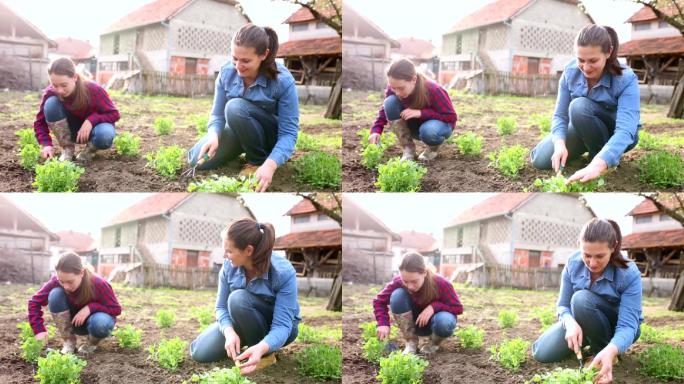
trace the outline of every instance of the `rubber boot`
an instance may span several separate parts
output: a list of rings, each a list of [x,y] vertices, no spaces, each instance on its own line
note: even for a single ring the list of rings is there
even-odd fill
[[[438,151],[441,145],[435,145],[433,146],[427,146],[427,148],[420,154],[419,159],[420,160],[424,161],[428,161],[432,160],[436,158],[438,154]]]
[[[61,350],[61,354],[73,354],[75,350],[76,344],[76,338],[73,332],[73,327],[71,322],[72,318],[69,310],[57,313],[51,313],[56,325],[58,331],[60,335],[64,341],[63,347]]]
[[[74,158],[75,148],[75,144],[71,138],[71,132],[66,118],[55,122],[48,123],[48,127],[50,131],[54,133],[61,148],[61,154],[59,158],[60,161],[66,161],[64,160],[72,161]]]
[[[79,353],[86,355],[89,355],[93,353],[97,350],[98,345],[102,338],[98,338],[91,335],[88,335],[87,342],[85,343],[78,349]]]
[[[415,160],[416,154],[416,150],[414,141],[411,136],[411,132],[406,121],[401,119],[393,122],[393,127],[399,143],[402,148],[403,153],[400,161],[411,160]]]
[[[78,161],[87,162],[91,161],[94,157],[98,150],[98,149],[92,142],[88,142],[85,149],[84,149],[78,154],[76,158]]]
[[[406,344],[403,354],[416,354],[418,346],[419,337],[415,335],[415,325],[413,317],[413,313],[409,311],[405,313],[399,314],[392,314],[395,322],[399,328],[405,340]]]
[[[422,348],[421,351],[425,354],[432,354],[438,351],[440,346],[440,345],[445,338],[432,334],[429,343]]]

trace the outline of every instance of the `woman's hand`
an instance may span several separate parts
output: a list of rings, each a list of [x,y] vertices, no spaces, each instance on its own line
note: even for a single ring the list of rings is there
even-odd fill
[[[368,139],[369,143],[372,144],[378,145],[380,142],[380,140],[381,134],[377,133],[371,133]]]
[[[240,352],[240,341],[239,337],[232,327],[227,327],[224,331],[225,342],[224,347],[226,350],[228,357],[235,361],[237,360],[237,357]]]
[[[35,337],[38,340],[42,341],[44,345],[47,345],[49,337],[49,336],[48,332],[43,332],[36,334]]]
[[[79,327],[84,324],[86,320],[91,313],[89,307],[86,305],[76,314],[72,320],[72,323],[75,327]]]
[[[198,154],[197,159],[201,159],[205,153],[208,154],[209,159],[213,158],[218,148],[219,142],[218,136],[215,131],[211,131],[207,133],[208,139],[201,148]]]
[[[430,305],[428,305],[419,315],[416,321],[416,325],[419,327],[423,327],[427,325],[429,321],[434,314],[434,308]]]
[[[564,140],[556,140],[554,144],[554,152],[551,158],[552,167],[557,174],[562,167],[565,167],[568,156],[568,152]]]
[[[606,162],[602,159],[596,156],[590,163],[590,164],[574,173],[572,176],[567,179],[567,183],[575,181],[579,181],[583,183],[594,179],[599,177],[606,171],[608,167]]]
[[[569,347],[573,352],[577,354],[581,350],[583,338],[582,330],[580,326],[573,317],[569,317],[564,321],[566,332],[565,338]]]
[[[252,373],[256,370],[256,367],[259,362],[264,354],[266,354],[269,350],[268,344],[263,341],[249,348],[244,352],[237,357],[237,361],[248,360],[243,364],[239,364],[240,372],[242,375],[246,375]]]
[[[377,338],[381,340],[389,338],[390,334],[390,327],[388,326],[378,326],[376,330],[376,332]]]
[[[607,384],[612,383],[612,370],[613,362],[619,351],[618,351],[617,347],[612,344],[610,344],[597,354],[590,365],[590,367],[600,367],[600,370],[596,377],[597,379],[596,384]]]
[[[403,120],[407,120],[415,118],[420,118],[421,116],[421,112],[422,111],[414,109],[408,108],[401,111],[400,116]]]
[[[88,142],[93,127],[91,122],[90,121],[86,119],[83,123],[77,134],[77,143],[84,144]]]
[[[265,192],[272,182],[273,175],[278,166],[276,162],[268,158],[255,172],[256,179],[258,180],[258,185],[256,189],[257,192]]]
[[[40,155],[42,158],[47,159],[54,157],[54,148],[51,146],[43,146],[41,150]]]

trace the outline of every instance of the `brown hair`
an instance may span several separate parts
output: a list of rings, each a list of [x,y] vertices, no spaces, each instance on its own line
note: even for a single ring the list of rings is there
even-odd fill
[[[604,242],[610,247],[614,249],[610,257],[610,263],[617,267],[624,268],[628,268],[628,261],[622,256],[621,251],[622,235],[618,224],[614,220],[594,218],[584,225],[581,232],[580,239],[584,242],[596,243],[597,242]]]
[[[271,27],[261,27],[251,24],[247,24],[239,29],[234,36],[232,41],[234,45],[244,47],[250,47],[254,48],[257,55],[263,55],[268,48],[269,52],[265,59],[260,65],[259,71],[263,73],[270,79],[276,79],[278,72],[277,66],[275,60],[279,45],[277,33]]]
[[[604,54],[610,52],[610,55],[605,66],[605,70],[614,75],[622,75],[622,68],[617,58],[619,46],[618,36],[615,30],[608,26],[601,26],[593,24],[589,24],[581,29],[576,38],[576,46],[580,47],[595,46],[599,46]]]
[[[423,306],[431,303],[438,298],[438,288],[435,279],[435,273],[426,266],[424,258],[421,254],[414,252],[409,252],[404,255],[398,270],[413,273],[426,273],[425,281],[417,293],[418,295],[419,301]]]
[[[55,268],[57,271],[74,274],[79,274],[83,271],[84,272],[81,283],[76,292],[76,303],[79,307],[85,305],[93,300],[95,296],[95,290],[92,280],[94,273],[83,265],[81,257],[75,253],[71,252],[66,252],[60,256],[60,258]]]
[[[88,105],[89,93],[86,84],[86,80],[79,74],[76,71],[75,65],[71,59],[67,58],[60,58],[53,61],[48,68],[48,73],[49,75],[53,74],[67,76],[76,79],[76,84],[74,92],[73,106],[74,110],[82,110]]]
[[[243,251],[250,244],[254,249],[251,257],[253,265],[259,275],[266,273],[269,270],[271,254],[275,243],[275,231],[273,226],[268,223],[259,223],[249,217],[232,221],[223,231],[221,235],[224,239],[228,239],[233,242],[234,246]]]
[[[415,66],[409,59],[400,59],[391,63],[387,71],[387,76],[395,79],[407,81],[412,81],[414,76],[416,76],[416,84],[413,93],[411,94],[412,98],[410,108],[417,109],[421,109],[428,105],[429,101],[429,95],[426,83],[427,80],[424,75],[416,72]]]

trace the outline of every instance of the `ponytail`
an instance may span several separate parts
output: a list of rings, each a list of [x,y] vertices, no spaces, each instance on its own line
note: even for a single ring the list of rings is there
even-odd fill
[[[429,94],[426,83],[427,80],[423,74],[417,72],[414,64],[409,59],[400,59],[391,63],[387,71],[387,76],[396,79],[407,81],[412,81],[415,75],[416,79],[415,89],[411,95],[411,103],[410,108],[415,109],[421,109],[425,107],[429,104]]]
[[[75,78],[76,82],[75,89],[73,93],[73,101],[72,106],[74,110],[79,111],[87,107],[88,104],[89,94],[84,77],[76,72],[76,68],[74,62],[68,58],[60,58],[53,61],[48,68],[48,75],[54,74],[58,75],[67,76],[71,78]]]
[[[72,252],[67,252],[62,254],[55,268],[58,271],[66,273],[79,274],[83,271],[83,275],[81,283],[79,287],[75,293],[76,297],[75,301],[78,306],[84,306],[94,300],[95,296],[95,292],[94,285],[92,281],[94,273],[90,269],[83,266],[81,257],[77,254]]]
[[[243,250],[250,244],[253,248],[251,259],[252,264],[259,275],[266,273],[270,267],[270,260],[275,242],[275,231],[273,226],[268,223],[259,223],[250,218],[245,218],[234,221],[225,228],[221,235],[224,239],[229,239],[237,249]]]
[[[417,293],[419,303],[422,305],[428,305],[437,299],[439,297],[437,284],[435,280],[435,273],[426,266],[423,256],[415,252],[410,252],[405,254],[399,267],[400,271],[415,273],[426,273],[425,279],[423,284]]]
[[[614,75],[622,75],[622,68],[618,60],[619,41],[617,33],[612,27],[606,26],[600,26],[593,24],[585,26],[581,29],[576,38],[576,46],[580,47],[595,46],[599,46],[603,53],[611,53],[606,62],[605,70]]]
[[[257,55],[263,55],[268,49],[268,53],[265,59],[261,64],[259,70],[262,73],[268,78],[272,80],[277,78],[278,71],[277,66],[275,61],[279,45],[277,33],[271,27],[261,27],[251,24],[247,24],[238,30],[234,36],[232,41],[235,46],[248,47],[254,48]]]
[[[608,219],[601,219],[595,218],[586,223],[581,232],[580,239],[585,242],[606,242],[613,250],[610,257],[610,263],[617,267],[624,268],[628,268],[628,261],[623,257],[621,252],[622,238],[620,227],[615,221]]]

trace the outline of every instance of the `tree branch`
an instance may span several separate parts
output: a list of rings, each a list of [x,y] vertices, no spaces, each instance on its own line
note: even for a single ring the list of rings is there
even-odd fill
[[[338,198],[335,193],[331,193],[336,202],[338,202],[338,208],[333,210],[326,207],[318,201],[318,193],[309,193],[307,194],[299,192],[296,195],[301,197],[311,202],[312,204],[317,210],[322,212],[337,222],[341,225],[342,224],[341,207]]]
[[[655,193],[639,193],[639,195],[651,201],[656,207],[659,211],[664,213],[670,216],[675,220],[679,222],[684,226],[684,206],[683,202],[678,194],[674,194],[674,199],[678,200],[679,207],[675,207],[674,209],[670,208],[660,201],[662,194],[657,192]]]
[[[667,22],[674,27],[684,36],[684,14],[680,5],[677,0],[670,1],[676,7],[678,11],[678,15],[674,16],[670,16],[665,13],[667,6],[660,3],[661,2],[650,0],[633,0],[637,3],[645,6],[651,9],[658,18]]]
[[[290,0],[291,3],[298,5],[307,9],[312,13],[315,19],[324,23],[336,31],[341,38],[342,34],[342,18],[340,6],[336,3],[340,0]],[[324,16],[318,9],[328,8],[328,7],[334,10],[334,16],[330,17]],[[326,3],[322,6],[320,6],[321,3]]]

